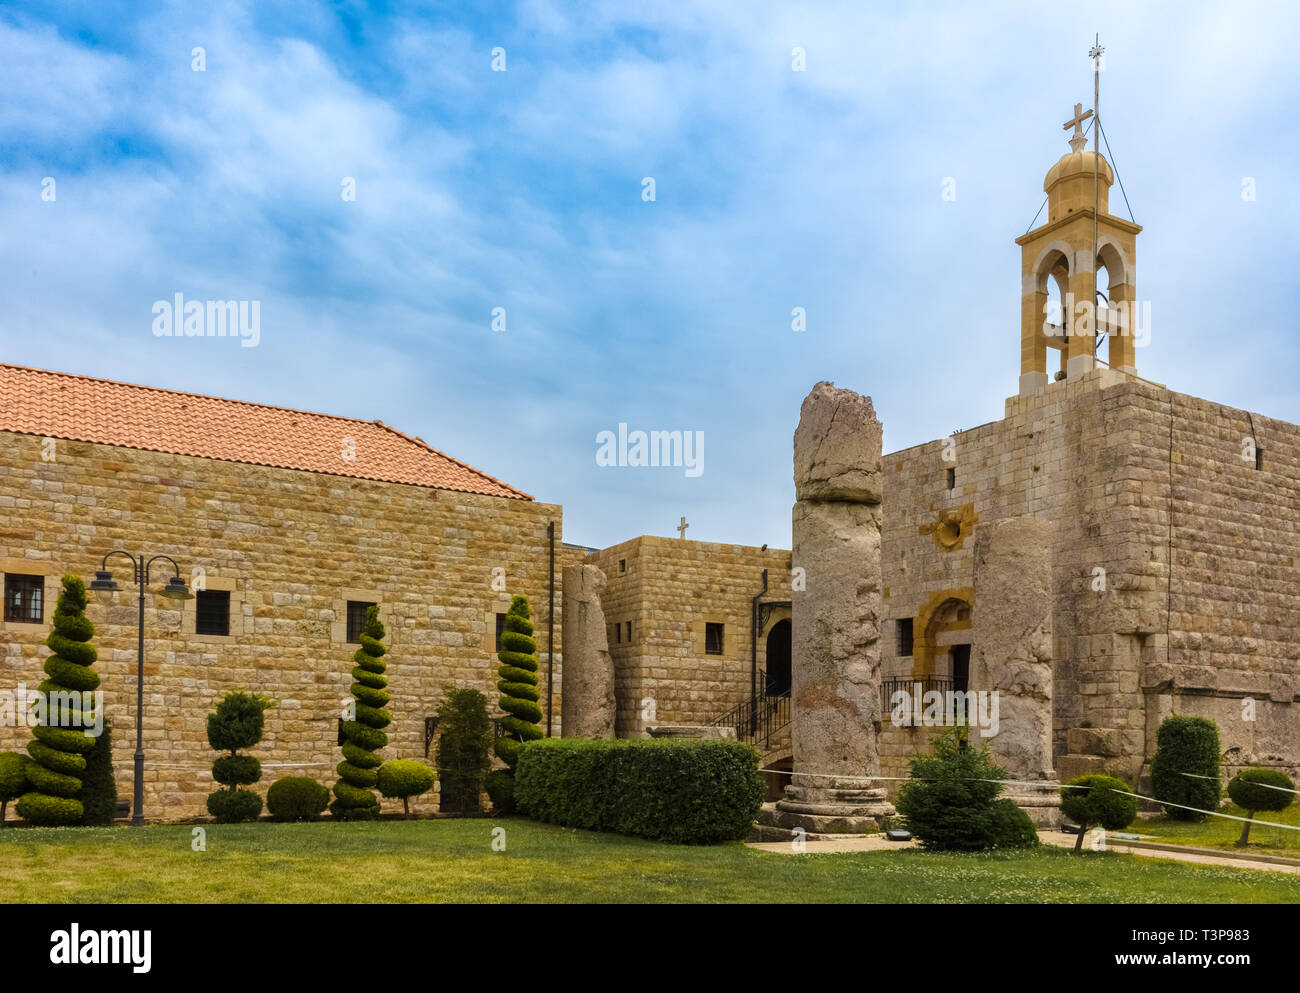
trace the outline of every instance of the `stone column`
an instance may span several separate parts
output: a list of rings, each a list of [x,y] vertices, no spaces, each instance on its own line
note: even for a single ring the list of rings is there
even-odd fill
[[[563,737],[614,738],[616,712],[614,663],[609,651],[606,625],[600,595],[606,584],[605,574],[597,566],[577,564],[564,567],[562,577],[562,661],[561,731]]]
[[[969,689],[997,695],[980,712],[997,715],[996,727],[971,727],[971,743],[974,748],[987,741],[994,760],[1007,771],[1010,780],[1055,783],[1052,754],[1053,725],[1052,526],[1047,520],[1022,517],[993,522],[976,529],[974,559],[974,607],[972,617],[973,654]],[[1004,793],[1016,801],[1041,828],[1059,826],[1058,791],[1052,786],[1007,785]]]
[[[822,381],[805,398],[794,440],[794,471],[797,501],[793,510],[793,567],[804,570],[805,590],[792,593],[792,738],[794,771],[784,799],[776,803],[776,823],[787,828],[802,827],[810,833],[840,834],[877,832],[894,812],[874,776],[879,775],[881,582],[881,467],[882,429],[869,398]]]

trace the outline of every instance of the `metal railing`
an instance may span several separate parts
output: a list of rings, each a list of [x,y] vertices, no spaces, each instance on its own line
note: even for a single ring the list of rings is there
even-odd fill
[[[791,699],[789,691],[772,693],[764,671],[760,669],[758,673],[758,683],[761,688],[758,699],[746,699],[735,707],[709,722],[710,726],[733,727],[737,739],[766,749],[771,747],[772,741],[791,721]]]

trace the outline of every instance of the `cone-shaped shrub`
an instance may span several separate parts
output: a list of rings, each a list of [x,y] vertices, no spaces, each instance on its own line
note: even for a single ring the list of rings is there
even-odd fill
[[[209,795],[207,805],[209,812],[218,822],[229,823],[255,819],[262,811],[262,799],[257,793],[240,787],[250,785],[260,779],[261,769],[260,762],[255,757],[238,754],[238,750],[252,747],[261,741],[264,727],[264,711],[275,704],[263,695],[232,691],[222,699],[207,720],[207,734],[210,746],[215,750],[229,752],[213,761],[213,779],[225,787]]]
[[[112,763],[111,723],[106,719],[95,746],[87,756],[85,772],[82,778],[82,788],[77,798],[83,805],[82,824],[88,826],[112,826],[116,817],[117,795]]]
[[[1228,794],[1233,803],[1247,811],[1247,818],[1237,845],[1244,846],[1248,844],[1249,834],[1254,816],[1259,811],[1281,811],[1290,806],[1295,797],[1294,784],[1290,777],[1280,770],[1260,767],[1241,769],[1228,784]]]
[[[387,651],[381,640],[385,635],[377,604],[367,608],[365,624],[360,635],[361,647],[354,653],[351,691],[355,701],[355,719],[343,722],[344,744],[341,748],[345,759],[336,768],[340,778],[333,787],[335,799],[330,805],[331,814],[344,820],[366,820],[378,818],[380,811],[379,801],[372,791],[378,781],[378,769],[383,759],[374,753],[387,746],[388,738],[382,729],[391,724],[391,716],[383,707],[389,702],[383,657]]]
[[[541,739],[544,735],[539,723],[543,714],[538,704],[538,662],[528,599],[521,595],[515,595],[506,616],[498,658],[500,662],[497,687],[501,694],[498,705],[507,714],[500,721],[504,732],[495,742],[496,754],[513,769],[518,760],[519,749],[524,742]]]
[[[18,752],[0,752],[0,826],[3,826],[8,802],[21,796],[28,788],[24,767],[28,759]]]
[[[440,731],[435,753],[440,795],[440,810],[444,812],[477,813],[481,810],[481,795],[485,778],[491,767],[492,727],[488,712],[487,698],[478,690],[449,688],[438,708],[439,727]]]
[[[1217,723],[1205,718],[1174,715],[1164,719],[1157,732],[1157,749],[1151,768],[1153,794],[1156,801],[1167,803],[1166,810],[1171,819],[1187,821],[1204,821],[1207,815],[1198,811],[1215,811],[1221,799],[1220,768],[1221,746]]]
[[[82,693],[97,689],[101,679],[91,668],[98,656],[90,642],[95,627],[84,614],[88,600],[83,579],[71,574],[62,576],[62,588],[53,618],[53,628],[45,643],[53,652],[43,664],[48,677],[38,688],[46,703],[46,713],[33,731],[35,739],[27,747],[32,760],[27,764],[26,775],[32,790],[19,798],[16,809],[21,817],[37,825],[64,825],[80,823],[84,810],[79,795],[86,766],[85,756],[95,747],[96,739],[80,730],[94,724],[93,710],[81,711]],[[68,693],[78,694],[70,709],[63,704]]]

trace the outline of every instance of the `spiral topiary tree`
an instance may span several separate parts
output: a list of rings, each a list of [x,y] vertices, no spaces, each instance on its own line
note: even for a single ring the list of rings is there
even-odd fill
[[[1280,770],[1260,767],[1252,767],[1239,771],[1228,784],[1229,797],[1236,805],[1246,810],[1247,814],[1242,833],[1236,845],[1247,846],[1254,815],[1260,811],[1281,811],[1290,806],[1294,799],[1294,783],[1288,775]]]
[[[519,749],[524,742],[540,739],[544,736],[539,723],[543,715],[537,701],[540,697],[537,672],[539,668],[528,599],[516,594],[506,615],[498,658],[500,662],[497,687],[501,694],[498,705],[507,715],[500,720],[505,733],[495,740],[495,753],[513,770],[518,760]]]
[[[84,811],[79,799],[87,756],[95,747],[97,739],[82,732],[81,728],[94,725],[93,712],[66,706],[70,694],[80,695],[98,688],[101,678],[90,668],[97,659],[97,652],[90,642],[95,627],[85,615],[87,596],[83,579],[70,574],[62,576],[62,588],[53,617],[53,628],[45,643],[53,652],[42,666],[48,678],[37,687],[46,702],[45,714],[33,729],[34,740],[26,746],[32,761],[26,764],[26,776],[33,790],[19,798],[16,809],[20,817],[40,826],[71,825],[81,821]]]
[[[335,769],[341,778],[332,787],[336,799],[330,804],[331,814],[343,820],[369,820],[379,818],[380,804],[373,791],[378,782],[378,769],[384,761],[377,752],[388,744],[388,737],[383,729],[391,723],[391,715],[383,708],[390,701],[383,657],[387,651],[381,640],[386,632],[379,619],[378,605],[371,605],[367,610],[365,623],[360,636],[361,647],[354,653],[351,692],[355,700],[354,719],[343,721],[342,732],[345,740],[342,749],[344,760]]]
[[[250,748],[260,742],[264,727],[264,711],[275,704],[263,695],[232,691],[222,699],[207,720],[207,737],[213,750],[230,753],[213,760],[213,779],[225,787],[210,794],[206,804],[210,814],[220,823],[233,823],[258,818],[262,809],[262,798],[255,791],[240,788],[257,782],[262,774],[259,760],[252,756],[238,754],[238,750]]]

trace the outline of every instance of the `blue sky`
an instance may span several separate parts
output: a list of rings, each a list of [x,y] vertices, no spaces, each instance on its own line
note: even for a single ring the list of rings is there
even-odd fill
[[[1019,236],[1041,204],[1043,174],[1067,148],[1061,123],[1092,96],[1087,48],[1098,31],[1108,52],[1102,87],[1103,122],[1138,223],[1138,296],[1152,302],[1152,343],[1138,352],[1138,371],[1175,389],[1299,423],[1296,260],[1300,10],[1295,4],[1090,4],[1086,18],[1048,4],[506,3],[471,13],[447,3],[16,3],[0,5],[0,274],[0,360],[383,421],[563,508],[566,541],[603,546],[643,533],[670,535],[683,514],[694,538],[789,547],[792,437],[801,400],[820,378],[872,395],[891,451],[998,418],[1019,376]],[[261,300],[261,344],[152,335],[152,304],[180,292],[188,298]],[[628,427],[705,432],[705,471],[597,467],[596,434]],[[791,308],[806,308],[808,331],[791,331]],[[342,177],[356,178],[356,202],[340,197]],[[490,330],[494,307],[505,307],[507,331]],[[491,71],[492,48],[506,50],[506,72]],[[56,179],[56,201],[41,200],[42,178]],[[806,72],[791,71],[793,48],[806,50]],[[206,71],[191,70],[193,47],[205,49]],[[645,176],[655,178],[656,201],[641,200]],[[1242,200],[1244,178],[1254,178],[1258,199]]]

